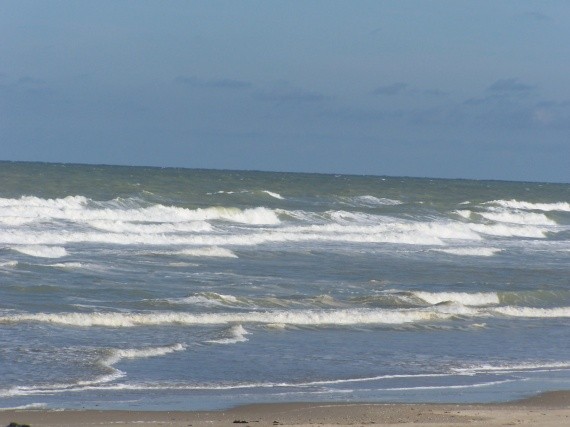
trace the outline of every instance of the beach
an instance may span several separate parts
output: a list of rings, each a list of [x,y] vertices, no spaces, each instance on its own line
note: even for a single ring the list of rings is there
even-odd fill
[[[305,403],[265,404],[254,404],[221,411],[101,411],[91,410],[63,411],[9,410],[0,412],[0,425],[7,425],[11,422],[33,426],[87,426],[92,425],[153,426],[162,425],[187,427],[242,425],[259,426],[297,425],[376,425],[387,426],[396,425],[400,426],[420,424],[427,426],[496,426],[515,425],[566,426],[570,421],[570,392],[566,391],[544,393],[532,398],[506,403],[477,405],[427,404]]]

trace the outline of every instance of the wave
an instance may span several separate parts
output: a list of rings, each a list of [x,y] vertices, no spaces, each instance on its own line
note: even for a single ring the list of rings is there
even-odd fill
[[[132,359],[154,357],[166,355],[174,352],[186,350],[186,345],[179,343],[173,345],[158,347],[150,347],[139,349],[115,349],[111,350],[111,354],[106,358],[101,361],[102,365],[111,366],[116,364],[123,359]]]
[[[34,218],[24,218],[16,216],[5,216],[1,215],[0,218],[0,223],[1,223],[8,226],[15,226],[15,227],[24,225],[32,223],[36,221],[36,219]]]
[[[266,190],[261,191],[264,193],[265,193],[274,198],[282,200],[284,199],[280,194]]]
[[[44,403],[32,403],[28,404],[14,407],[6,407],[0,408],[0,411],[11,411],[30,410],[40,410],[44,409],[44,410],[48,408],[48,405]]]
[[[214,247],[197,248],[193,249],[186,249],[176,252],[177,255],[182,255],[196,257],[211,257],[234,258],[239,258],[235,253],[228,249],[214,246]]]
[[[225,295],[212,292],[206,292],[182,298],[175,298],[167,299],[166,301],[173,304],[187,304],[201,306],[221,306],[230,307],[241,306],[244,304],[241,299],[231,295]]]
[[[510,373],[534,371],[546,371],[553,370],[570,369],[570,362],[525,362],[527,363],[504,364],[500,365],[482,364],[475,364],[463,367],[450,369],[454,372],[470,375],[481,373]]]
[[[212,226],[205,221],[198,221],[171,223],[163,223],[159,224],[153,223],[137,223],[114,220],[95,220],[87,222],[91,227],[105,231],[108,231],[116,233],[132,233],[155,234],[165,233],[188,232],[206,232],[212,230]]]
[[[570,317],[570,307],[543,308],[525,307],[506,306],[504,307],[498,307],[494,308],[494,312],[504,315],[514,317],[539,318],[565,318]]]
[[[33,196],[23,196],[17,199],[0,198],[0,207],[12,207],[16,206],[37,207],[47,207],[61,209],[65,209],[69,208],[76,209],[87,205],[89,200],[83,196],[68,196],[64,198],[54,199],[45,199]]]
[[[523,225],[493,224],[479,224],[471,223],[467,224],[470,229],[480,234],[504,237],[516,237],[537,238],[542,239],[546,237],[546,233],[548,230],[539,226]]]
[[[186,345],[178,343],[173,345],[158,347],[150,347],[138,349],[114,349],[108,350],[108,355],[98,360],[98,364],[110,373],[88,380],[82,380],[72,383],[64,383],[36,386],[17,386],[10,389],[0,390],[0,396],[9,397],[21,395],[27,395],[48,394],[95,389],[126,376],[126,373],[116,368],[115,365],[124,359],[131,359],[155,357],[163,356],[174,352],[186,350]]]
[[[466,219],[470,219],[471,215],[472,215],[472,211],[468,210],[456,210],[452,212]]]
[[[555,221],[548,218],[544,213],[520,212],[504,211],[502,212],[478,212],[479,215],[491,221],[527,225],[558,225]]]
[[[11,249],[21,253],[27,255],[35,257],[48,258],[60,258],[66,256],[68,254],[65,248],[56,246],[30,245],[26,246],[13,246]]]
[[[226,246],[231,245],[250,246],[268,243],[297,242],[340,242],[363,243],[388,243],[422,245],[444,245],[443,238],[481,240],[480,236],[473,232],[440,225],[410,224],[395,224],[369,227],[363,226],[345,226],[338,224],[329,224],[320,226],[286,227],[268,230],[254,230],[250,233],[230,234],[217,233],[189,235],[144,234],[128,233],[124,234],[71,231],[66,232],[48,231],[29,232],[24,230],[12,232],[0,232],[0,243],[12,245],[25,244],[59,245],[85,242],[123,245],[206,246]]]
[[[465,247],[463,248],[458,248],[432,249],[435,251],[449,254],[453,255],[464,256],[476,256],[489,257],[494,255],[502,251],[501,249],[488,247]]]
[[[489,204],[501,206],[507,208],[526,210],[555,211],[563,211],[570,212],[570,203],[566,202],[544,203],[537,203],[522,201],[518,201],[514,199],[509,200],[494,200],[485,203]]]
[[[570,307],[547,308],[517,307],[469,308],[469,303],[475,306],[496,304],[496,296],[485,294],[467,294],[459,293],[439,294],[419,293],[418,297],[425,301],[429,300],[436,304],[428,308],[414,309],[366,309],[362,308],[346,309],[306,310],[282,310],[223,313],[144,312],[138,313],[103,312],[81,313],[76,312],[66,313],[41,313],[13,314],[0,316],[0,323],[8,324],[19,323],[36,323],[57,324],[74,327],[106,327],[119,328],[152,325],[179,325],[194,326],[254,323],[255,324],[272,325],[277,324],[299,326],[346,326],[364,324],[375,325],[395,325],[421,322],[447,320],[455,316],[484,317],[496,315],[532,318],[570,318]],[[450,300],[450,304],[440,304]]]
[[[422,390],[427,390],[450,389],[462,389],[469,388],[488,387],[496,385],[518,381],[521,381],[521,379],[507,379],[503,380],[491,381],[486,382],[469,384],[457,385],[426,386],[395,387],[391,388],[385,388],[380,390],[387,391],[399,391]]]
[[[86,265],[79,262],[68,262],[64,263],[60,263],[50,264],[48,266],[50,267],[66,269],[81,269],[86,267]]]
[[[5,267],[14,267],[18,265],[18,261],[12,260],[10,261],[0,262],[0,268]]]
[[[363,195],[354,197],[342,199],[344,202],[356,207],[366,207],[389,206],[393,206],[402,204],[403,202],[394,199],[384,198],[380,198],[370,195]]]
[[[236,313],[205,313],[199,314],[172,312],[124,313],[115,312],[71,313],[49,313],[17,314],[0,316],[0,323],[27,323],[32,322],[63,325],[75,327],[112,327],[116,328],[152,325],[186,325],[191,326],[253,323],[262,324],[278,324],[304,326],[340,326],[364,324],[400,324],[440,320],[444,320],[456,315],[473,314],[466,307],[454,306],[443,306],[434,308],[414,310],[410,309],[397,310],[387,309],[376,310],[370,309],[312,310],[273,311]]]
[[[51,219],[65,220],[82,223],[97,221],[116,221],[150,223],[154,222],[163,223],[189,222],[198,221],[221,220],[256,225],[273,225],[281,223],[274,211],[263,207],[259,207],[244,209],[229,207],[213,207],[192,209],[158,204],[146,206],[133,199],[124,200],[116,199],[106,202],[96,202],[81,196],[71,196],[61,199],[43,199],[35,197],[24,196],[19,199],[0,199],[0,217],[19,218],[23,220],[40,218],[45,221]],[[98,225],[104,226],[103,222]]]
[[[241,342],[245,342],[249,340],[244,336],[250,334],[241,324],[237,325],[231,327],[226,333],[227,337],[219,339],[205,341],[209,343],[222,344],[233,344]]]
[[[58,384],[34,387],[15,387],[9,390],[0,390],[0,396],[35,395],[69,392],[76,392],[92,390],[122,390],[139,391],[166,390],[211,391],[254,389],[304,388],[318,386],[322,386],[351,383],[371,382],[394,379],[409,378],[453,377],[467,374],[455,373],[457,374],[432,374],[388,375],[360,378],[337,379],[302,382],[262,382],[223,384],[191,384],[169,383],[150,383],[78,384],[70,384],[63,387]],[[376,390],[391,391],[443,389],[456,389],[491,386],[516,381],[520,381],[524,379],[505,379],[499,380],[468,384],[462,384],[434,386],[418,386],[380,388]],[[308,393],[315,393],[314,389]]]
[[[438,304],[449,301],[458,303],[469,306],[483,306],[497,304],[500,302],[498,294],[494,292],[482,293],[447,292],[430,292],[416,291],[411,293],[418,298],[430,304]]]

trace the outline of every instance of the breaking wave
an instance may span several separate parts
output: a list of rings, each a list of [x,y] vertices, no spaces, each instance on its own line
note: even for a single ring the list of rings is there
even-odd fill
[[[282,200],[284,199],[280,194],[266,190],[261,191],[264,193],[265,193],[274,198]]]
[[[380,198],[370,195],[362,195],[364,196],[359,196],[345,199],[349,204],[358,207],[358,206],[365,207],[388,206],[393,206],[402,204],[402,201],[386,198]]]
[[[231,327],[228,331],[225,332],[226,337],[214,340],[209,340],[205,342],[211,343],[220,344],[233,344],[241,342],[245,342],[249,340],[244,336],[250,334],[242,325],[236,325]]]
[[[0,396],[9,397],[14,396],[25,395],[48,394],[82,390],[96,388],[117,380],[126,376],[126,373],[118,369],[114,366],[122,360],[163,356],[178,351],[182,351],[187,348],[184,344],[178,343],[170,346],[154,347],[150,347],[138,349],[114,349],[108,350],[108,354],[96,362],[110,373],[88,380],[82,380],[72,383],[65,383],[35,386],[18,386],[8,389],[0,390]]]
[[[538,318],[565,318],[570,317],[570,307],[544,308],[524,307],[507,306],[503,307],[498,307],[494,308],[495,312],[508,316],[515,317]]]
[[[549,370],[570,369],[570,362],[528,362],[526,363],[519,363],[509,364],[507,363],[499,365],[483,364],[474,364],[459,368],[452,368],[452,372],[464,373],[470,375],[480,373],[512,373],[528,371],[542,371]]]
[[[176,254],[181,255],[196,257],[210,257],[233,258],[239,258],[235,253],[228,249],[214,246],[215,247],[197,248],[192,248],[186,249],[176,252]]]
[[[535,203],[523,201],[518,201],[514,199],[509,200],[493,200],[486,203],[489,204],[501,206],[507,208],[526,210],[553,211],[563,211],[570,212],[570,203],[566,202],[546,203]]]
[[[485,218],[497,222],[499,222],[528,225],[558,225],[555,221],[548,218],[544,213],[520,212],[504,211],[502,212],[481,212],[478,214]]]
[[[96,226],[109,228],[136,227],[132,225],[125,225],[120,222],[163,223],[190,222],[198,221],[221,220],[256,225],[274,225],[280,223],[279,219],[274,211],[263,207],[241,209],[230,207],[213,207],[192,209],[158,204],[149,206],[143,206],[135,200],[130,199],[126,202],[118,199],[106,202],[97,202],[81,196],[71,196],[61,199],[43,199],[35,197],[25,196],[18,199],[0,199],[0,218],[39,219],[46,220],[53,219],[64,220],[82,223],[91,223]]]
[[[449,301],[458,303],[469,306],[483,306],[497,304],[500,302],[498,294],[494,292],[482,293],[447,292],[428,292],[416,291],[412,294],[430,304],[438,304]]]
[[[216,313],[198,314],[174,312],[136,313],[101,312],[87,313],[44,313],[5,315],[0,317],[0,323],[12,323],[33,322],[64,325],[78,327],[90,327],[97,326],[118,328],[151,325],[214,325],[251,323],[266,324],[277,324],[307,326],[322,326],[369,324],[399,324],[448,319],[457,314],[470,313],[465,307],[438,307],[430,310],[393,310],[389,309],[381,310],[361,309],[327,310],[271,311],[259,312],[233,313]]]
[[[48,258],[60,258],[66,256],[67,252],[65,248],[56,246],[30,245],[25,246],[16,246],[12,247],[12,249],[23,254],[35,257]]]

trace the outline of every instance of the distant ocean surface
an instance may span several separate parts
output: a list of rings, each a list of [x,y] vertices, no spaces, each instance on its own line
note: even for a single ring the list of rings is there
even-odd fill
[[[95,166],[0,162],[0,408],[213,409],[257,402],[324,401],[415,402],[487,402],[514,399],[549,390],[570,389],[570,185],[509,182]]]

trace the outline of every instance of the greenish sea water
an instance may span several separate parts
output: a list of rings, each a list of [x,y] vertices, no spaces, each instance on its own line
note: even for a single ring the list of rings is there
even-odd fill
[[[0,162],[0,407],[163,409],[213,409],[254,402],[317,401],[485,402],[525,397],[545,390],[570,389],[570,184],[561,184],[203,170]]]

